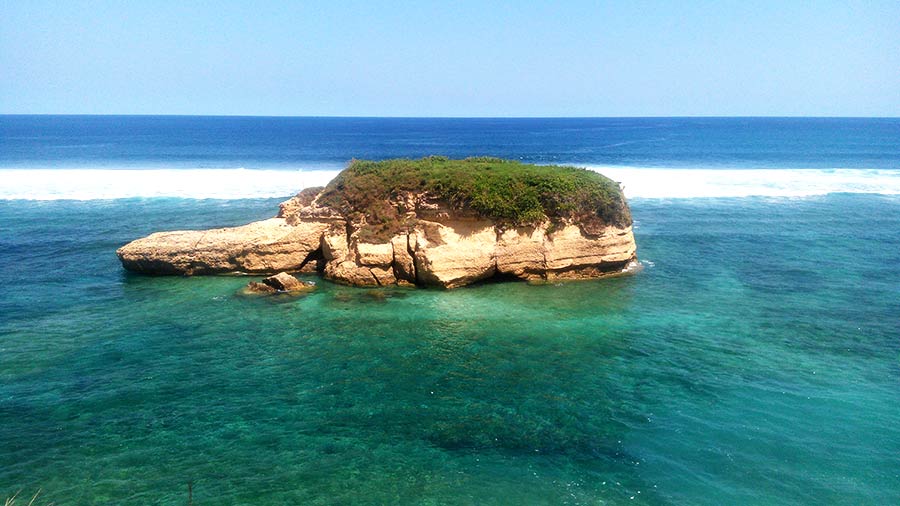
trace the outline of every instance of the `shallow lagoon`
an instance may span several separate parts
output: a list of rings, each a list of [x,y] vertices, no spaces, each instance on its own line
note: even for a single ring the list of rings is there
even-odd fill
[[[451,291],[403,289],[364,290],[319,282],[318,291],[304,297],[240,297],[245,277],[153,278],[124,274],[113,253],[118,245],[154,230],[232,225],[271,215],[278,200],[143,199],[77,202],[0,201],[0,281],[0,417],[0,493],[43,488],[46,500],[61,504],[184,504],[191,481],[196,504],[377,504],[397,502],[424,504],[651,504],[894,503],[900,495],[900,338],[897,331],[900,297],[900,198],[868,195],[835,195],[802,199],[632,200],[643,272],[633,277],[534,286],[523,283],[488,284]]]

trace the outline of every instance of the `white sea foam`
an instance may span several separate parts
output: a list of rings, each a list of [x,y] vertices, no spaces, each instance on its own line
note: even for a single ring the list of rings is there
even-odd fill
[[[688,169],[611,167],[589,166],[587,168],[597,171],[622,184],[627,198],[722,198],[758,196],[765,197],[803,197],[841,193],[860,193],[894,195],[900,194],[900,170],[880,169]]]
[[[24,199],[33,200],[83,200],[166,197],[225,199],[287,197],[306,187],[326,185],[339,170],[263,170],[237,169],[0,169],[0,200]],[[801,197],[843,192],[900,195],[900,170],[871,169],[693,169],[645,168],[610,166],[587,166],[623,184],[628,198],[720,198],[757,196],[770,197]]]
[[[0,169],[0,199],[57,200],[67,199],[79,200],[117,199],[139,197],[174,197],[204,199],[225,199],[287,197],[307,187],[325,185],[340,171],[334,170],[251,170],[239,168],[232,169]]]

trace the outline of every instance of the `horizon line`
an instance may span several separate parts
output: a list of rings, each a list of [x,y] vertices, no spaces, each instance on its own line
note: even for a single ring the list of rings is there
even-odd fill
[[[597,116],[402,116],[344,115],[267,115],[245,114],[180,114],[120,113],[0,113],[0,117],[25,116],[54,116],[77,117],[197,117],[220,118],[264,118],[307,119],[900,119],[900,115],[890,116],[861,116],[837,115],[833,116],[795,115],[675,115]]]

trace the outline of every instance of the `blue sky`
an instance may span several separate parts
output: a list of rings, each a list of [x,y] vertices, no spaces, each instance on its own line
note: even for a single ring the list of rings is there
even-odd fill
[[[604,2],[346,1],[334,2],[147,2],[7,1],[0,5],[0,113],[165,114],[396,116],[664,116],[679,115],[900,116],[900,1]]]

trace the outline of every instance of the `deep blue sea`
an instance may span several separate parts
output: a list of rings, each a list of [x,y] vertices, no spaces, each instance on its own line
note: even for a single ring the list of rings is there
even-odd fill
[[[900,505],[900,119],[684,118],[560,119],[454,119],[0,116],[0,373],[0,499],[42,491],[36,505],[173,505],[194,505],[378,504]],[[317,291],[302,297],[247,298],[238,294],[247,277],[144,277],[123,272],[114,252],[122,244],[154,231],[236,225],[273,216],[279,202],[306,186],[324,184],[351,159],[431,156],[491,155],[537,163],[573,164],[602,172],[623,183],[633,211],[641,272],[631,277],[554,284],[494,283],[453,290],[348,288],[319,280]]]

